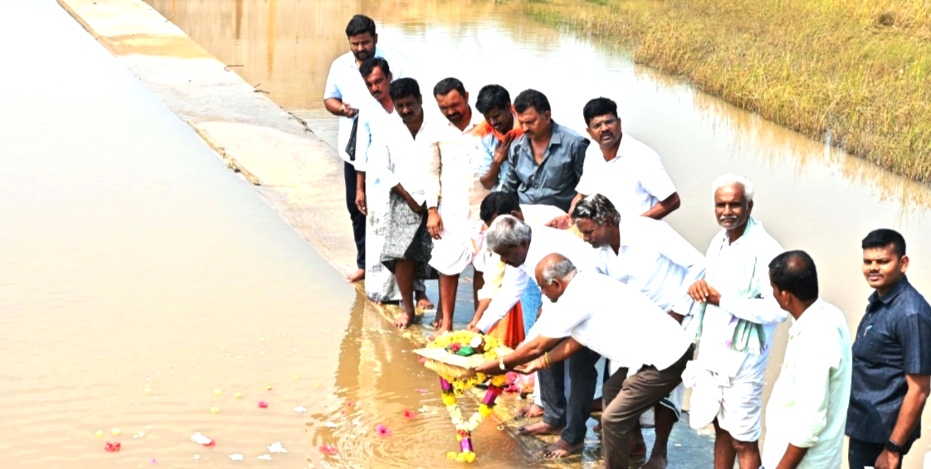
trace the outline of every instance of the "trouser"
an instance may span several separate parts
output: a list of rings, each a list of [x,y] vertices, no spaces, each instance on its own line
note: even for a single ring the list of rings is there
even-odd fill
[[[849,469],[862,469],[865,467],[874,467],[879,454],[884,450],[885,446],[883,443],[876,443],[859,440],[851,437],[849,440],[848,455]],[[901,469],[902,465],[902,461],[912,445],[908,443],[903,449],[902,457],[898,468]]]
[[[582,443],[587,430],[586,423],[591,414],[591,406],[596,388],[598,375],[596,365],[601,356],[585,347],[564,361],[537,372],[544,410],[544,422],[553,426],[565,426],[562,436],[563,440],[572,445]],[[569,398],[567,403],[565,391],[566,384],[564,374],[568,366],[569,382]]]
[[[353,165],[348,162],[344,162],[344,175],[346,194],[346,205],[349,212],[353,230],[353,235],[357,251],[357,268],[361,269],[365,269],[365,234],[366,216],[361,213],[358,209],[355,202],[357,187],[357,174]]]
[[[629,469],[631,434],[639,422],[640,414],[653,407],[681,383],[681,376],[687,363],[692,357],[694,346],[690,345],[688,349],[676,363],[663,370],[658,370],[653,366],[645,366],[628,379],[626,368],[621,368],[610,377],[603,387],[604,409],[601,417],[604,458],[606,469]]]

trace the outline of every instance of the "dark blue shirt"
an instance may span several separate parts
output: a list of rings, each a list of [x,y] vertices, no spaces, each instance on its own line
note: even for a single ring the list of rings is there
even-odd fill
[[[910,285],[906,277],[881,297],[875,291],[869,298],[866,314],[861,321],[852,348],[852,386],[845,433],[852,438],[872,443],[885,443],[891,435],[907,391],[906,374],[931,375],[931,307],[921,294]],[[897,442],[907,447],[920,436],[920,417],[913,433],[906,442]]]
[[[502,182],[501,191],[516,193],[521,204],[542,204],[555,206],[567,212],[576,193],[575,189],[581,177],[586,150],[590,141],[572,130],[558,124],[554,121],[552,125],[552,135],[541,164],[536,163],[529,138],[524,134],[513,143],[509,151],[508,163],[510,167]]]

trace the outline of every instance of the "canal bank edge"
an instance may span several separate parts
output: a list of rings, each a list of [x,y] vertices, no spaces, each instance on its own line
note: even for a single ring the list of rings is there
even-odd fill
[[[201,47],[170,21],[140,0],[57,0],[59,5],[125,66],[176,115],[190,126],[227,166],[256,188],[265,201],[305,239],[339,272],[345,274],[355,269],[355,250],[346,213],[343,190],[329,190],[343,185],[342,162],[334,150],[313,133],[303,120],[291,115]],[[516,431],[521,423],[515,416],[523,401],[513,398],[500,399],[494,413],[502,424],[498,429],[509,433],[530,455],[538,455],[541,449],[556,438],[539,439],[517,438]],[[420,347],[429,340],[423,329],[416,327],[404,336]],[[399,310],[394,306],[375,305],[386,320],[393,321]],[[354,287],[364,295],[364,286],[358,281]],[[476,391],[475,400],[481,397]]]

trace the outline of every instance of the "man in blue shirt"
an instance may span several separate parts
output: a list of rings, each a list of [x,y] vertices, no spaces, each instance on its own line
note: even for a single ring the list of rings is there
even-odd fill
[[[501,190],[518,194],[521,204],[542,204],[555,206],[567,212],[576,193],[576,186],[581,178],[585,154],[590,141],[574,131],[558,124],[551,117],[550,103],[544,94],[531,88],[520,93],[514,100],[514,106],[523,135],[511,145],[508,161],[509,165]]]
[[[893,469],[902,467],[902,460],[920,434],[921,413],[931,390],[931,345],[922,342],[931,336],[931,307],[909,282],[905,275],[909,262],[904,237],[891,229],[878,229],[868,234],[862,242],[863,254],[862,269],[868,283],[875,291],[869,298],[866,313],[859,326],[853,348],[853,371],[851,395],[845,434],[850,437],[848,460],[851,469],[874,467],[878,469]]]
[[[482,152],[482,161],[478,162],[477,174],[481,183],[485,189],[492,191],[499,190],[510,167],[507,161],[510,148],[513,142],[523,134],[512,110],[510,96],[507,90],[498,84],[485,85],[480,91],[476,103],[476,108],[483,116],[485,120],[476,130],[477,135],[480,139],[480,148]]]

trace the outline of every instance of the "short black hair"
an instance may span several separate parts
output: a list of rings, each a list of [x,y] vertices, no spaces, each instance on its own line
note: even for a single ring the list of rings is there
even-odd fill
[[[509,214],[513,211],[521,211],[520,207],[519,200],[516,194],[508,192],[499,191],[495,191],[488,194],[482,201],[480,207],[480,217],[486,224],[490,224],[490,220],[499,215],[504,215]]]
[[[357,14],[352,17],[347,25],[345,30],[347,37],[356,36],[368,32],[374,37],[376,34],[376,26],[374,21],[369,17],[361,14]]]
[[[583,116],[587,127],[594,117],[610,114],[617,117],[617,105],[613,100],[603,97],[598,97],[587,102],[583,109]]]
[[[896,231],[884,228],[871,231],[861,242],[862,249],[879,248],[883,248],[892,245],[893,252],[900,257],[906,255],[906,243],[904,237]]]
[[[528,89],[521,92],[515,99],[513,104],[515,109],[518,113],[523,113],[530,107],[535,108],[538,113],[542,114],[547,111],[551,110],[549,101],[543,93],[533,89]]]
[[[394,101],[409,96],[413,96],[419,99],[421,96],[419,85],[415,79],[406,77],[395,80],[390,84],[389,91],[390,98]]]
[[[491,84],[482,87],[476,100],[475,107],[480,113],[485,114],[496,108],[509,112],[511,102],[509,92],[503,87],[496,84]]]
[[[361,64],[359,68],[360,73],[363,79],[369,76],[373,72],[376,67],[380,69],[387,78],[391,73],[388,61],[381,57],[370,57]]]
[[[819,294],[817,274],[815,264],[811,257],[806,252],[799,250],[782,252],[769,263],[769,273],[772,283],[781,290],[787,291],[802,301],[809,301],[817,299]]]
[[[466,92],[463,83],[459,80],[453,77],[449,77],[441,80],[436,84],[433,90],[434,96],[445,96],[454,90],[458,91],[460,95],[464,97]]]

